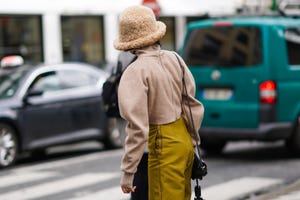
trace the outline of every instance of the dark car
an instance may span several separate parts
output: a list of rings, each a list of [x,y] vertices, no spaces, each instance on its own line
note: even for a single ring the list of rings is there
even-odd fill
[[[27,151],[34,153],[40,153],[45,151],[47,147],[60,144],[71,143],[86,140],[98,140],[104,143],[107,148],[112,148],[119,147],[118,136],[115,129],[109,126],[108,119],[106,118],[101,98],[102,84],[106,79],[108,74],[104,71],[90,65],[78,63],[66,63],[62,64],[37,66],[22,66],[0,70],[0,167],[5,167],[13,164],[20,153]]]

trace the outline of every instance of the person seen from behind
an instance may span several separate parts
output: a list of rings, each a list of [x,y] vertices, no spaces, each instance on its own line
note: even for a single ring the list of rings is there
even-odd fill
[[[203,118],[204,109],[201,103],[194,98],[195,92],[195,83],[192,75],[184,62],[180,56],[174,52],[161,49],[160,42],[166,31],[166,26],[163,22],[157,21],[153,12],[150,8],[140,5],[129,7],[122,12],[119,17],[119,35],[114,43],[114,47],[118,50],[125,51],[129,51],[137,56],[137,59],[127,67],[121,78],[118,90],[119,106],[121,117],[127,121],[126,131],[127,135],[125,140],[124,149],[124,153],[121,164],[122,175],[120,183],[123,193],[130,193],[139,190],[139,186],[133,185],[133,179],[147,144],[148,146],[148,178],[149,190],[148,194],[149,200],[190,200],[191,196],[191,176],[194,153],[195,138],[192,137],[191,121],[189,117],[188,107],[185,100],[189,98],[190,103],[195,125],[197,130],[199,129]],[[183,73],[186,84],[188,95],[183,92],[183,84],[182,79]]]

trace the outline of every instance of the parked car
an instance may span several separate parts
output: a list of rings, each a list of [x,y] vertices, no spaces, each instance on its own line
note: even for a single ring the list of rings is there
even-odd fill
[[[228,141],[247,140],[270,141],[284,140],[290,149],[300,155],[300,19],[286,16],[258,16],[254,17],[238,17],[211,19],[194,22],[188,25],[187,32],[181,53],[194,76],[197,88],[196,97],[205,105],[205,112],[203,124],[200,133],[202,140],[202,148],[209,152],[220,153]]]
[[[97,140],[103,142],[107,148],[116,148],[122,145],[119,141],[119,136],[116,132],[117,126],[113,123],[109,123],[104,111],[101,98],[102,85],[108,76],[106,72],[88,64],[76,63],[66,63],[60,64],[31,66],[25,65],[11,67],[4,62],[0,63],[5,67],[0,70],[0,167],[4,167],[12,165],[16,160],[19,154],[25,151],[30,151],[34,155],[44,153],[47,147],[60,144],[71,143],[86,140]]]

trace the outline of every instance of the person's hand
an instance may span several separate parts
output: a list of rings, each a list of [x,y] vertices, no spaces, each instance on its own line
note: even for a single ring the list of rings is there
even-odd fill
[[[125,193],[135,192],[136,186],[131,187],[125,186],[121,186],[121,188],[124,194]]]

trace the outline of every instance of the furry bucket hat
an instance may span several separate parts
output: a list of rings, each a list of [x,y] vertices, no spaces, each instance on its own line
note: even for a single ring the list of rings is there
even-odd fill
[[[166,26],[162,21],[157,21],[154,14],[152,10],[145,6],[140,5],[136,6],[133,6],[126,9],[120,14],[119,19],[119,36],[114,42],[114,47],[119,50],[127,50],[137,48],[145,47],[155,43],[161,39],[165,34],[166,30]]]

